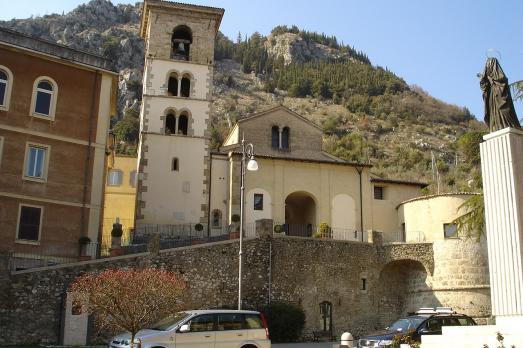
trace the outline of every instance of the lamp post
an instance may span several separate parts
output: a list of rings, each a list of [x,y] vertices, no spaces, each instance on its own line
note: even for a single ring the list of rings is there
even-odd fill
[[[245,144],[244,134],[242,132],[241,148],[242,146],[241,171],[240,203],[240,233],[239,237],[240,241],[239,250],[239,264],[238,287],[238,310],[241,310],[242,304],[242,273],[243,231],[244,209],[244,203],[245,175],[246,173],[245,168],[250,171],[254,171],[258,170],[258,165],[254,157],[254,147],[252,143]],[[247,164],[245,163],[247,159],[249,160]]]

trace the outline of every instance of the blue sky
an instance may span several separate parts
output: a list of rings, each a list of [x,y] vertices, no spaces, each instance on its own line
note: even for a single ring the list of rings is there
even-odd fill
[[[226,8],[221,32],[234,39],[239,31],[244,35],[257,31],[266,35],[277,24],[297,25],[301,28],[336,35],[339,40],[365,52],[374,64],[386,67],[405,79],[407,83],[419,85],[434,96],[450,103],[468,107],[479,119],[483,118],[483,104],[476,74],[482,71],[489,48],[499,52],[501,64],[510,81],[523,80],[523,1],[517,0],[494,1],[490,0],[416,0],[324,0],[318,3],[304,0],[201,0],[186,2]],[[85,0],[53,0],[49,1],[29,0],[0,0],[0,19],[25,18],[34,15],[68,12]],[[515,103],[519,118],[523,117],[523,103]],[[113,0],[113,3],[135,3],[127,0]]]

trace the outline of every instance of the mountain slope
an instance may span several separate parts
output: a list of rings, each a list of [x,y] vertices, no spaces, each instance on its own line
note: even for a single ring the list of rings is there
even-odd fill
[[[482,127],[467,110],[435,99],[418,87],[408,85],[391,71],[373,65],[365,54],[337,41],[335,37],[301,30],[296,27],[278,26],[267,36],[256,33],[247,38],[238,37],[235,43],[220,33],[217,37],[215,56],[216,64],[212,126],[213,146],[218,147],[231,124],[238,118],[276,104],[283,104],[324,127],[324,146],[326,151],[351,161],[371,162],[377,175],[430,181],[437,177],[435,167],[440,177],[440,186],[447,190],[467,189],[467,180],[478,170],[468,166],[456,139]],[[113,60],[115,69],[120,71],[119,95],[120,119],[115,128],[121,139],[127,142],[122,151],[133,151],[136,131],[136,116],[140,101],[143,63],[143,42],[138,34],[141,4],[115,6],[108,0],[93,0],[66,14],[0,22],[2,26],[52,40],[65,45],[98,53]]]

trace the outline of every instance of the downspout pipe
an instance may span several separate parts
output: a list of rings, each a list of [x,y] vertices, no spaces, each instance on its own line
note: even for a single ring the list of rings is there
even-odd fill
[[[362,243],[364,241],[363,232],[363,225],[364,227],[363,218],[363,203],[362,184],[362,177],[363,167],[356,167],[356,169],[359,175],[359,186],[360,206],[360,223],[361,239]]]
[[[91,105],[89,117],[88,132],[88,143],[86,153],[86,160],[84,168],[83,189],[82,205],[81,214],[81,232],[82,236],[87,236],[88,232],[86,228],[87,227],[86,220],[86,211],[88,187],[89,172],[91,155],[92,140],[93,128],[93,122],[95,115],[96,99],[96,95],[97,87],[99,79],[99,71],[95,71],[95,75],[93,81],[92,93],[91,100]]]

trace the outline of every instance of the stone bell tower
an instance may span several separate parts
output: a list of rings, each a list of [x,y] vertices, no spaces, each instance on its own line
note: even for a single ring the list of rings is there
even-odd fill
[[[210,112],[212,100],[212,88],[215,38],[223,15],[223,9],[156,0],[144,0],[140,34],[145,39],[145,65],[143,77],[143,98],[140,116],[140,140],[138,154],[138,181],[136,221],[138,227],[145,224],[173,224],[206,223],[208,218],[210,156],[209,143]]]

